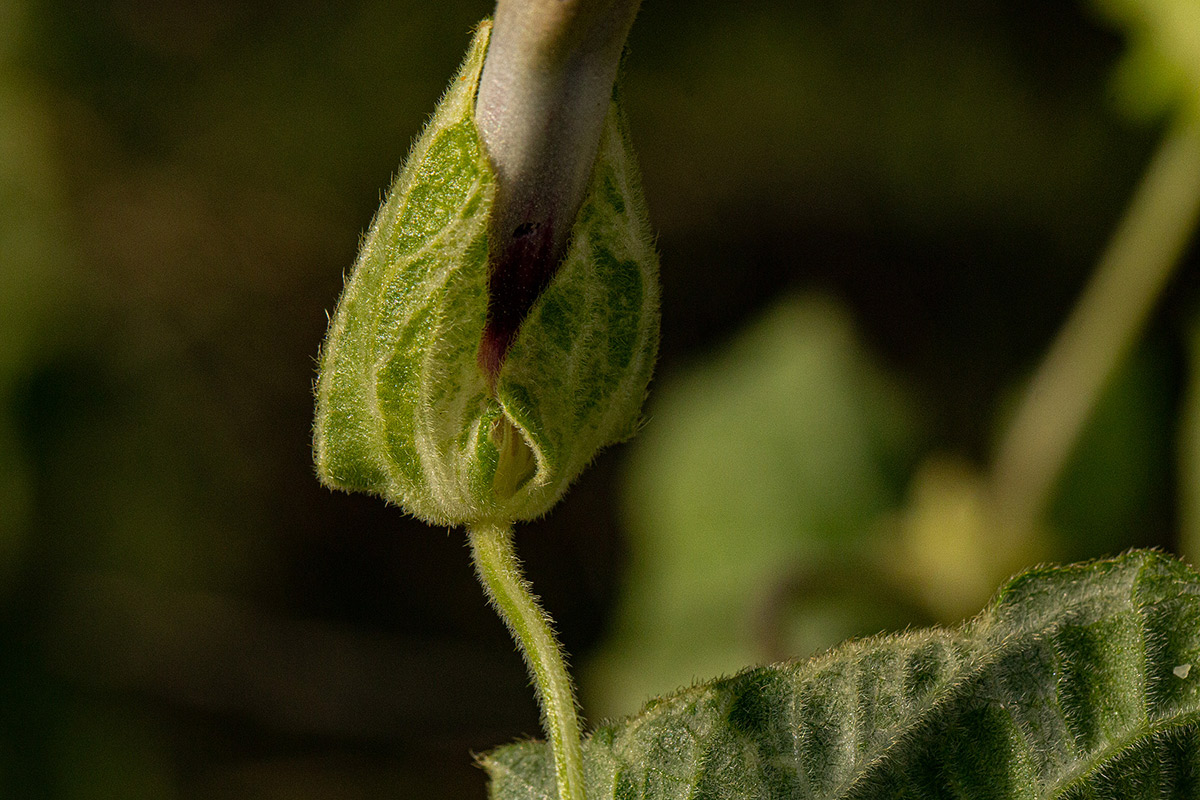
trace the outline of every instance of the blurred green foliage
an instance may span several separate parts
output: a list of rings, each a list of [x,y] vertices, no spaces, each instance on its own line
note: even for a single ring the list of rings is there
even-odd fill
[[[827,299],[791,299],[772,309],[723,351],[657,387],[645,433],[635,443],[625,485],[632,553],[612,634],[582,675],[586,707],[604,717],[631,713],[650,697],[665,694],[705,676],[734,673],[744,665],[814,654],[852,637],[928,622],[954,623],[977,610],[1016,565],[1092,558],[1145,542],[1145,527],[1169,498],[1172,408],[1163,360],[1141,350],[1111,383],[1068,466],[1047,525],[1032,542],[1015,542],[991,517],[981,475],[964,460],[934,453],[916,468],[931,423],[898,380],[885,374],[855,334],[847,310]]]
[[[1178,435],[1180,530],[1180,553],[1193,564],[1200,563],[1200,315],[1194,315],[1185,329],[1187,363],[1187,385],[1183,395],[1180,411],[1181,418]]]
[[[587,706],[606,714],[631,711],[649,697],[669,692],[690,679],[732,672],[766,658],[756,619],[797,569],[814,561],[830,565],[854,558],[877,516],[898,503],[919,441],[911,404],[896,383],[887,379],[863,352],[846,312],[830,300],[807,298],[784,301],[717,355],[657,387],[624,484],[632,552],[612,638],[581,681]],[[831,645],[857,630],[840,630],[834,619],[816,645]]]
[[[53,122],[37,82],[14,66],[21,42],[24,7],[15,0],[6,0],[0,11],[0,101],[0,247],[4,268],[0,272],[0,510],[0,597],[12,585],[29,531],[33,490],[31,469],[14,407],[22,385],[42,365],[47,353],[63,343],[57,329],[69,313],[66,307],[71,301],[72,249],[59,233],[66,226],[61,169],[50,142]]]
[[[1165,115],[1169,110],[1181,104],[1200,102],[1198,95],[1200,84],[1200,6],[1190,0],[1091,0],[1099,11],[1123,30],[1128,38],[1128,49],[1114,76],[1115,87],[1123,110],[1136,119],[1151,119]]]
[[[1138,349],[1110,382],[1081,438],[1062,477],[1049,513],[1053,540],[1051,550],[1055,559],[1078,560],[1116,552],[1134,545],[1154,543],[1149,537],[1154,527],[1169,528],[1174,474],[1172,453],[1178,403],[1171,368],[1171,356],[1162,342],[1156,342]]]
[[[519,659],[481,599],[459,534],[438,535],[374,501],[325,493],[315,484],[309,454],[313,358],[360,235],[489,1],[308,3],[0,0],[0,796],[24,798],[483,797],[484,778],[468,754],[539,729]],[[1159,48],[1158,84],[1117,80],[1151,109],[1174,97],[1192,50],[1171,16],[1192,13],[1188,1],[1106,4],[1110,18],[1076,2],[888,0],[741,5],[647,2],[634,28],[623,80],[664,270],[664,351],[645,429],[628,451],[606,454],[549,519],[518,532],[520,549],[583,674],[581,685],[592,713],[631,711],[646,695],[766,657],[805,654],[845,636],[951,615],[998,582],[1005,559],[1086,556],[1139,544],[1176,545],[1177,501],[1195,497],[1195,470],[1176,470],[1177,412],[1195,371],[1177,332],[1191,329],[1195,269],[1182,271],[1139,351],[1107,393],[1064,481],[1046,530],[1011,553],[993,545],[981,474],[1004,408],[1062,320],[1126,200],[1158,132],[1114,110],[1110,79],[1127,42],[1105,20],[1124,20],[1133,45]]]
[[[936,430],[928,396],[921,413],[879,413],[880,392],[845,382],[848,368],[871,361],[839,309],[841,333],[815,324],[808,313],[773,310],[725,354],[715,356],[659,390],[646,434],[634,445],[628,485],[632,550],[624,599],[615,617],[613,634],[584,677],[585,697],[601,716],[633,712],[645,700],[707,675],[731,673],[744,663],[816,653],[851,635],[866,635],[887,627],[890,612],[903,622],[954,621],[978,608],[1007,573],[1043,558],[1075,560],[1118,551],[1133,544],[1154,543],[1171,524],[1172,435],[1175,431],[1171,357],[1159,340],[1140,348],[1109,382],[1059,479],[1045,525],[1031,531],[1013,529],[993,505],[985,473],[961,458],[932,452],[915,471],[918,449],[912,430]],[[1137,120],[1148,116],[1149,102],[1163,102],[1158,115],[1194,95],[1191,41],[1200,31],[1188,18],[1200,9],[1191,3],[1108,3],[1105,10],[1131,32],[1131,46],[1117,75],[1122,108]],[[862,447],[876,436],[878,419],[902,448]],[[819,366],[810,353],[836,338],[842,345]],[[1000,139],[995,128],[975,122],[964,129]],[[999,195],[985,180],[971,186],[992,201]],[[907,497],[900,500],[900,475],[913,478]],[[956,81],[978,81],[968,66],[956,72]],[[907,182],[907,203],[920,194],[920,183]],[[962,194],[963,205],[945,211],[955,215],[976,200]],[[893,483],[885,491],[880,472],[893,472]],[[1055,175],[1041,172],[1042,187],[1052,186]],[[995,158],[1009,170],[1019,158]],[[1182,495],[1195,494],[1185,473]],[[972,86],[971,97],[979,98],[984,81]],[[923,225],[939,217],[927,207]],[[1194,475],[1194,453],[1184,452]],[[890,86],[889,95],[912,97]]]

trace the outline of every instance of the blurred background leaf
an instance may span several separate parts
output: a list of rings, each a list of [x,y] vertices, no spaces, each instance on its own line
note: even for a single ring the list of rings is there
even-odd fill
[[[669,692],[690,680],[729,673],[776,655],[762,638],[768,608],[798,571],[814,562],[830,565],[854,560],[876,516],[898,503],[918,439],[911,404],[898,386],[881,374],[861,347],[846,312],[832,300],[792,298],[775,307],[719,353],[675,379],[660,379],[625,482],[631,552],[613,635],[582,678],[586,706],[606,715],[632,712],[648,697]],[[809,621],[822,629],[807,652],[864,631],[845,609],[828,608],[823,618]]]
[[[1128,38],[1128,50],[1114,74],[1114,84],[1122,109],[1135,119],[1152,119],[1163,116],[1172,107],[1189,102],[1195,102],[1200,91],[1200,6],[1190,0],[1091,0],[1101,14],[1124,30]]]

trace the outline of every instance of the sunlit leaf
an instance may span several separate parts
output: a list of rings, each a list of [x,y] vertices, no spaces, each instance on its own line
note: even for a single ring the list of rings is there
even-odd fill
[[[647,798],[997,798],[1186,798],[1200,793],[1200,638],[1200,576],[1184,564],[1157,553],[1144,551],[1090,564],[1037,568],[1010,581],[981,615],[956,630],[931,629],[849,643],[815,660],[756,668],[651,702],[638,716],[596,730],[584,745],[589,800]],[[545,745],[529,742],[506,746],[485,757],[494,800],[546,800],[555,797],[550,753]]]

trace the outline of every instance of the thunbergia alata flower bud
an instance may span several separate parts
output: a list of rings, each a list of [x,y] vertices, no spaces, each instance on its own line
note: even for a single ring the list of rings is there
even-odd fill
[[[519,521],[544,515],[601,448],[634,433],[657,352],[659,330],[657,260],[644,209],[636,164],[616,101],[610,103],[589,185],[560,262],[531,281],[512,265],[493,266],[493,285],[489,285],[489,234],[497,186],[474,121],[475,96],[491,28],[484,22],[475,35],[463,66],[416,145],[371,226],[332,320],[320,360],[314,450],[319,476],[330,487],[379,494],[429,523],[448,525]],[[496,310],[522,308],[515,319]]]

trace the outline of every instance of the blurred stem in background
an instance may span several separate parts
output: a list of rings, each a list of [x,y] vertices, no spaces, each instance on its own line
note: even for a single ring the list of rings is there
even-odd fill
[[[1181,258],[1200,215],[1200,100],[1199,96],[1182,109],[1150,163],[1135,194],[1081,298],[1025,390],[996,455],[991,478],[992,499],[1007,528],[1029,537],[1043,516],[1059,478],[1085,424],[1109,380],[1137,340],[1150,313]],[[1184,548],[1189,555],[1196,556],[1194,543]]]
[[[1200,314],[1193,308],[1193,315],[1186,336],[1188,383],[1181,410],[1181,422],[1177,440],[1179,472],[1179,528],[1180,532],[1179,551],[1193,566],[1200,565]]]

